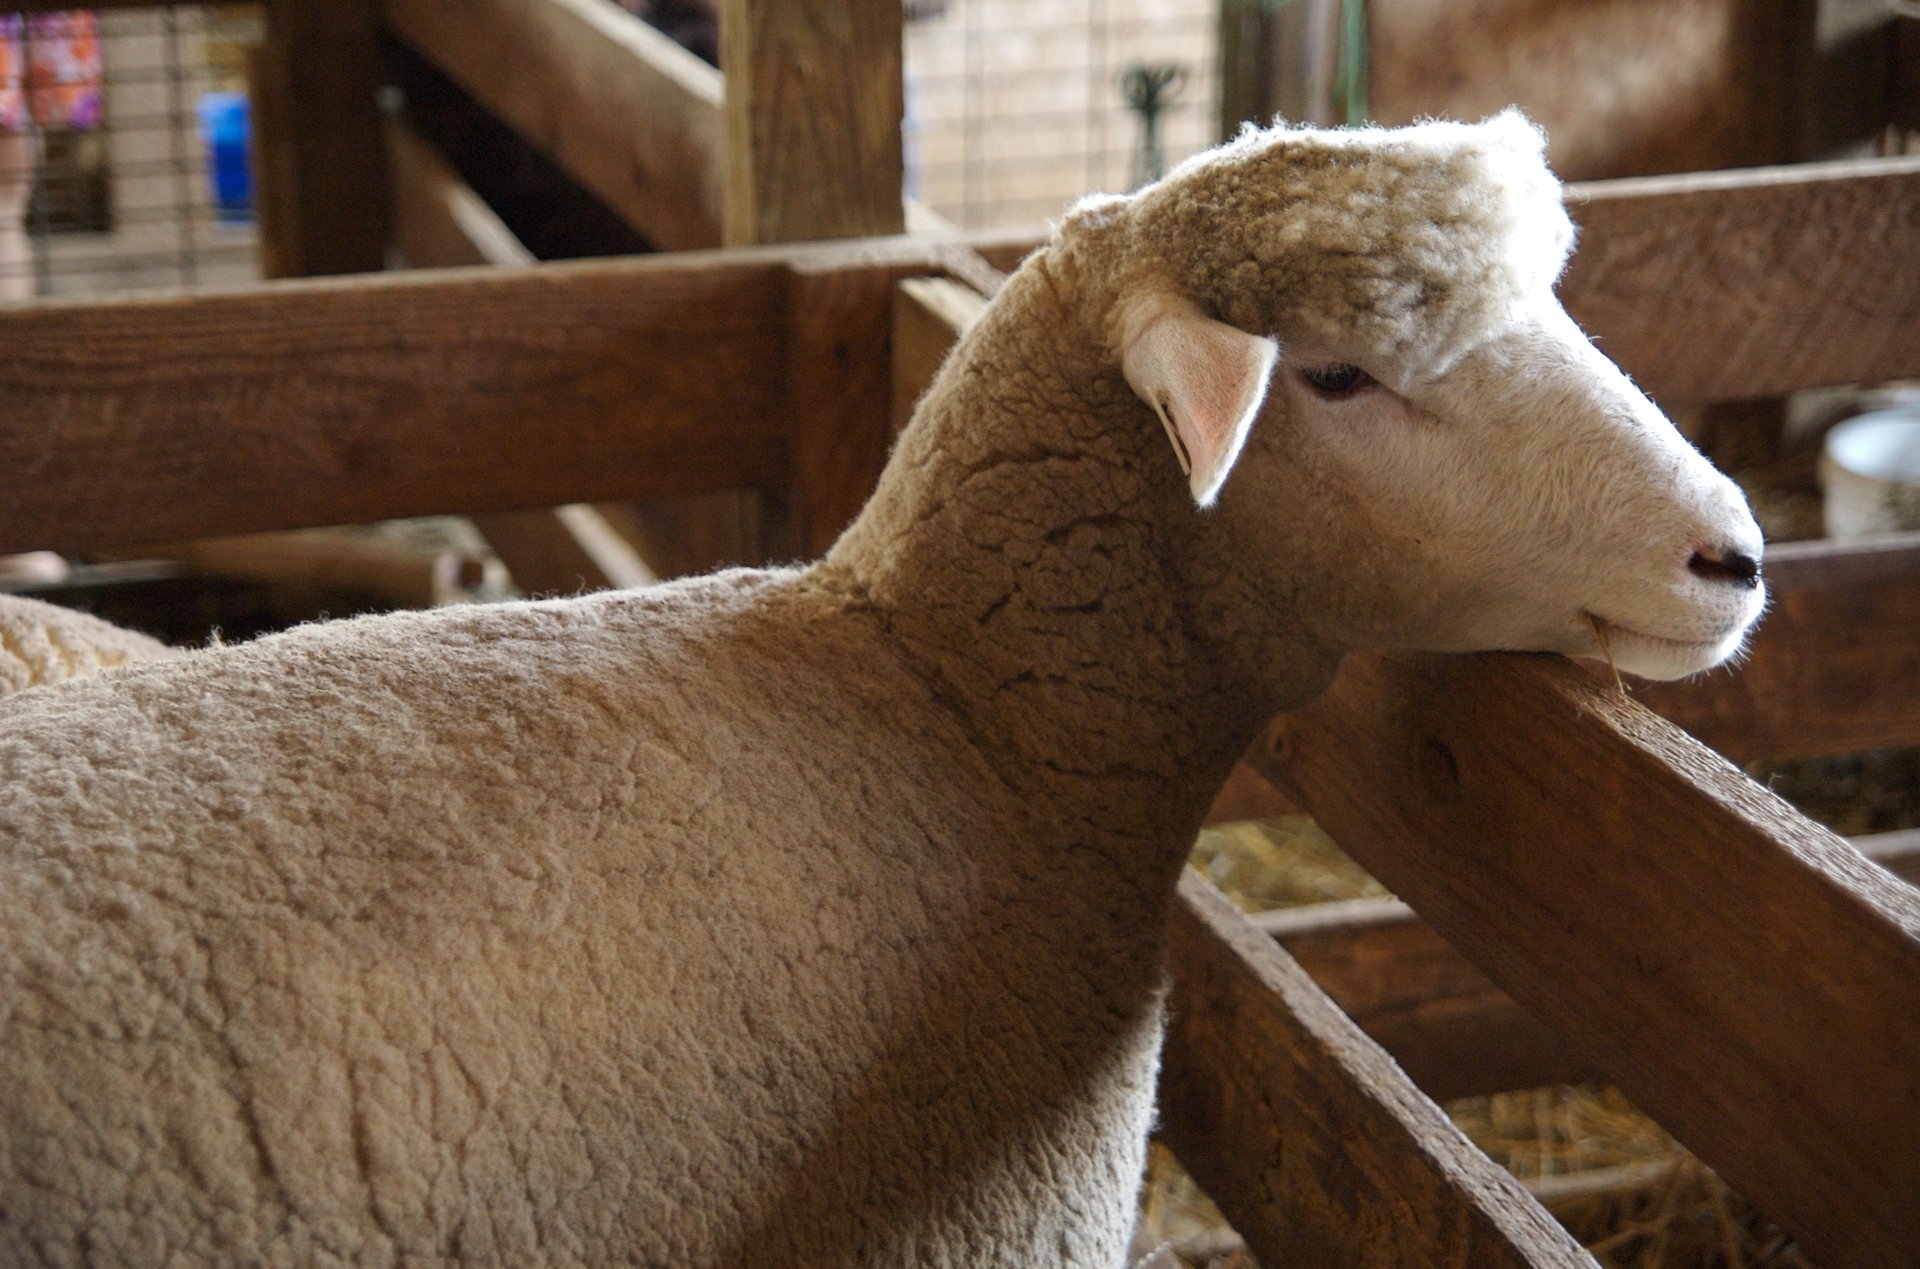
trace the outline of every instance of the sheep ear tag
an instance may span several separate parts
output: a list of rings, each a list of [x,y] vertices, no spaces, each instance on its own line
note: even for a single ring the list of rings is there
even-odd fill
[[[1279,348],[1276,343],[1205,316],[1189,304],[1170,305],[1140,328],[1122,351],[1122,371],[1130,386],[1158,414],[1186,475],[1197,506],[1211,506],[1237,459],[1263,401]]]

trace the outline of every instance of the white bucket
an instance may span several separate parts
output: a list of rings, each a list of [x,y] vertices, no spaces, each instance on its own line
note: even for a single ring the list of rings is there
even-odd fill
[[[1838,538],[1920,528],[1920,405],[1864,413],[1840,423],[1828,432],[1820,464],[1820,478],[1825,494],[1825,523],[1828,536]]]

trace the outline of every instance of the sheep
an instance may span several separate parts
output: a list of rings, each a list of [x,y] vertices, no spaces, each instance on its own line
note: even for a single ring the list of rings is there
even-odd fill
[[[91,676],[122,665],[172,655],[165,645],[143,634],[121,628],[86,614],[21,596],[0,593],[0,696],[32,686]]]
[[[1741,496],[1579,332],[1551,294],[1572,237],[1536,128],[1514,115],[1393,130],[1253,129],[1133,195],[1092,197],[1070,210],[958,345],[903,433],[870,503],[823,559],[807,567],[729,571],[657,588],[324,623],[0,700],[0,1143],[0,1258],[6,1261],[1111,1266],[1125,1257],[1151,1116],[1164,1009],[1163,919],[1207,801],[1266,718],[1315,697],[1356,648],[1544,649],[1671,678],[1730,656],[1761,609],[1760,536]]]

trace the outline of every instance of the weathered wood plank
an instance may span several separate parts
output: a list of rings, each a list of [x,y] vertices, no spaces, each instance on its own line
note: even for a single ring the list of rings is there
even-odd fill
[[[1920,158],[1898,158],[1569,185],[1568,202],[1581,226],[1580,245],[1559,290],[1563,301],[1608,353],[1659,399],[1676,404],[1747,400],[1818,386],[1920,374]],[[1008,268],[1041,239],[1014,235],[980,249],[994,264]]]
[[[608,0],[383,0],[387,23],[401,39],[459,83],[471,96],[525,136],[654,245],[671,251],[720,245],[722,221],[722,89],[720,73]]]
[[[407,123],[397,117],[386,120],[385,134],[391,174],[394,242],[408,268],[441,268],[485,265],[522,268],[537,264],[536,258],[439,153]]]
[[[501,220],[432,147],[402,120],[390,119],[386,128],[395,203],[395,241],[403,260],[411,267],[428,268],[480,265],[527,268],[537,261]],[[548,510],[481,512],[472,517],[477,528],[525,594],[545,595],[644,585],[657,580],[655,573],[592,506],[576,503]]]
[[[1901,1263],[1920,1240],[1920,987],[1920,895],[1744,777],[1708,749],[1575,667],[1550,657],[1355,658],[1320,702],[1275,722],[1258,764],[1356,857],[1534,1014],[1797,1237],[1814,1260],[1834,1264]]]
[[[1552,1029],[1535,1019],[1401,901],[1382,898],[1318,904],[1257,914],[1249,918],[1256,927],[1278,941],[1361,1029],[1388,1051],[1421,1089],[1437,1100],[1605,1078],[1572,1051]],[[1920,829],[1851,839],[1864,856],[1911,884],[1920,880]]]
[[[894,234],[904,229],[901,121],[903,111],[901,6],[891,0],[727,0],[721,5],[726,134],[725,242],[735,245]]]
[[[576,502],[548,511],[478,513],[472,519],[521,587],[529,593],[566,594],[581,589],[624,588],[731,564],[760,562],[766,555],[760,537],[740,522],[759,513],[760,494],[730,490],[679,498],[594,506]],[[418,268],[487,263],[498,267],[530,267],[536,260],[499,218],[427,142],[405,124],[394,120],[388,127],[396,196],[396,238],[404,260]]]
[[[1765,566],[1771,597],[1770,611],[1753,639],[1750,655],[1740,665],[1685,682],[1643,685],[1634,693],[1643,702],[1737,762],[1808,757],[1920,743],[1920,565],[1920,532],[1852,542],[1823,541],[1782,544],[1769,548]]]
[[[449,271],[338,282],[292,282],[242,293],[0,310],[0,466],[9,483],[0,505],[0,551],[47,547],[67,550],[442,512],[494,510],[783,482],[786,471],[778,386],[763,373],[784,356],[778,260],[685,256],[510,271]]]
[[[259,149],[274,192],[269,202],[279,218],[272,235],[273,267],[283,276],[315,276],[379,271],[384,265],[389,204],[377,92],[381,81],[378,40],[379,26],[373,0],[267,0],[267,37],[259,64],[272,106],[268,119],[275,126],[261,134]]]
[[[1454,1266],[1587,1265],[1593,1263],[1514,1179],[1475,1148],[1273,941],[1258,932],[1197,874],[1185,873],[1168,931],[1174,988],[1161,1084],[1161,1133],[1265,1264]]]
[[[1582,230],[1581,244],[1559,289],[1569,310],[1652,396],[1671,404],[1759,398],[1810,387],[1894,378],[1920,373],[1920,157],[1583,184],[1570,188],[1570,207]]]
[[[726,0],[721,6],[726,132],[726,242],[743,245],[894,234],[903,231],[901,7],[893,0]],[[834,275],[800,268],[789,280],[790,354],[785,373],[793,484],[786,508],[793,547],[805,556],[822,553],[866,502],[889,450],[888,349],[892,277]]]
[[[927,271],[904,261],[887,268],[854,270],[799,264],[790,272],[788,298],[789,334],[786,394],[794,477],[791,510],[795,549],[807,557],[824,553],[863,506],[873,490],[890,449],[892,385],[890,349],[894,287],[901,280]]]
[[[952,347],[984,309],[988,300],[971,286],[945,278],[907,278],[898,283],[893,297],[891,361],[892,382],[890,419],[895,433],[904,427]]]

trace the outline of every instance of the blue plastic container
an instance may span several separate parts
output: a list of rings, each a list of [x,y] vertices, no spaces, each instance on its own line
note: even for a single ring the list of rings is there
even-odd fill
[[[212,194],[222,223],[247,223],[253,219],[249,158],[250,140],[250,110],[247,95],[238,91],[203,94],[197,106],[203,142],[207,150]]]

